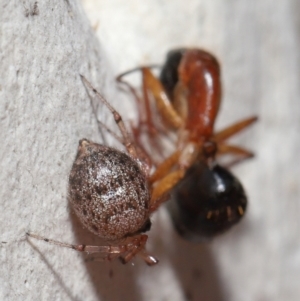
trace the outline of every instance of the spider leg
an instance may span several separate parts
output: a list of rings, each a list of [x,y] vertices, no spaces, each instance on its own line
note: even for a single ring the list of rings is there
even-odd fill
[[[97,260],[111,260],[118,257],[122,259],[123,263],[127,263],[136,255],[140,252],[143,251],[141,256],[148,265],[155,265],[159,261],[144,251],[144,248],[148,238],[148,236],[144,234],[138,235],[132,237],[128,237],[124,243],[119,245],[98,246],[79,244],[78,245],[66,243],[55,240],[49,239],[42,236],[27,232],[26,235],[33,238],[40,240],[62,247],[70,248],[80,252],[84,252],[90,254],[92,253],[100,256],[94,258]]]
[[[82,80],[86,86],[92,90],[101,102],[105,104],[105,105],[111,112],[117,125],[118,126],[123,138],[123,143],[126,148],[128,152],[132,157],[137,158],[137,153],[136,149],[129,136],[122,118],[118,111],[112,106],[110,104],[92,85],[83,75],[80,75]]]

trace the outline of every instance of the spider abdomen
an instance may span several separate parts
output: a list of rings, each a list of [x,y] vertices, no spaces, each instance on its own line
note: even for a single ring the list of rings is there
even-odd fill
[[[124,153],[112,148],[91,142],[83,138],[79,143],[78,153],[70,174],[69,183],[69,195],[71,203],[76,213],[83,224],[93,233],[104,239],[111,240],[115,240],[126,237],[141,231],[149,221],[149,208],[150,194],[145,176],[135,161]]]

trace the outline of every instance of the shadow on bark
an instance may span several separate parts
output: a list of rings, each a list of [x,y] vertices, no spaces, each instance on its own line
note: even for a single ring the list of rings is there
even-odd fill
[[[169,257],[176,272],[178,280],[180,282],[187,301],[205,300],[214,301],[226,301],[225,293],[213,255],[208,244],[197,244],[191,243],[180,238],[175,232],[172,232],[173,250]]]
[[[83,255],[86,259],[85,262],[86,268],[98,296],[98,300],[113,301],[118,300],[127,301],[140,301],[141,297],[137,291],[135,278],[138,271],[131,263],[124,265],[117,259],[110,262],[106,261],[92,261],[88,260],[89,256]],[[104,243],[93,234],[84,228],[73,211],[70,209],[70,215],[73,228],[76,237],[76,241],[81,244],[98,245],[104,245]]]

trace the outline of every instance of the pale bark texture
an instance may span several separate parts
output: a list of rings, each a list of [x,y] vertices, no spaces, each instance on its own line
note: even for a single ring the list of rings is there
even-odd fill
[[[0,10],[1,34],[0,81],[0,188],[1,213],[0,218],[0,300],[61,300],[156,301],[160,300],[241,301],[298,301],[300,297],[300,224],[299,220],[300,202],[300,135],[300,32],[299,1],[197,0],[182,1],[178,0],[106,0],[14,1],[2,0]],[[233,171],[242,181],[249,197],[249,209],[244,220],[231,231],[207,244],[195,245],[178,238],[164,207],[154,216],[148,249],[161,260],[158,266],[149,268],[138,258],[128,265],[123,265],[119,262],[86,262],[83,255],[39,241],[25,239],[25,232],[29,231],[66,242],[97,243],[97,239],[81,226],[69,207],[67,199],[68,177],[76,152],[79,139],[86,138],[103,143],[92,109],[90,99],[78,74],[84,74],[102,94],[119,109],[126,120],[136,117],[132,98],[117,89],[114,78],[118,73],[142,64],[162,63],[166,52],[175,47],[200,47],[210,51],[218,57],[222,66],[223,98],[217,129],[250,115],[259,115],[259,122],[232,141],[253,150],[257,154],[255,158],[235,167]],[[100,103],[98,113],[102,121],[114,126],[109,112]],[[110,144],[123,149],[114,139],[108,139]]]

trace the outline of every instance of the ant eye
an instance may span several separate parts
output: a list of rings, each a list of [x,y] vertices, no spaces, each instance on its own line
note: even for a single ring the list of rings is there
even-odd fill
[[[169,210],[175,226],[180,235],[189,240],[194,241],[202,241],[214,236],[225,231],[238,222],[242,217],[246,209],[247,201],[243,187],[236,177],[226,169],[218,165],[214,166],[211,170],[205,163],[198,163],[191,167],[188,171],[185,177],[172,191],[172,199],[169,205]]]

